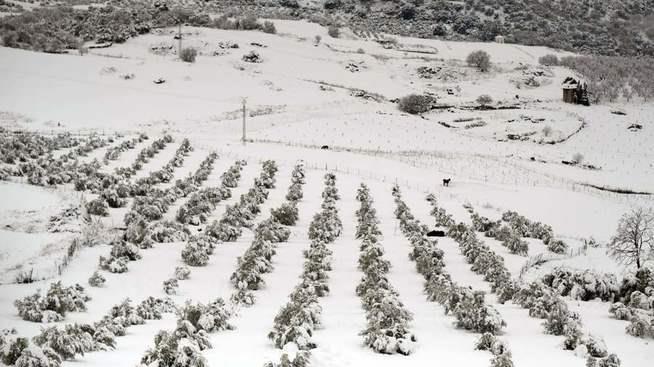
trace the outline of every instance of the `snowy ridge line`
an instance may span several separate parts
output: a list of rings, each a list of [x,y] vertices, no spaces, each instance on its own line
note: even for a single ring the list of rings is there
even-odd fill
[[[220,297],[207,305],[187,303],[178,313],[177,327],[174,332],[160,331],[155,338],[155,346],[146,351],[141,361],[142,366],[172,367],[176,366],[199,367],[208,365],[206,359],[201,352],[212,347],[207,333],[234,328],[229,321],[236,314],[240,306],[254,304],[254,296],[250,291],[262,284],[261,274],[267,271],[261,267],[267,265],[272,266],[268,261],[274,253],[274,243],[287,240],[291,232],[275,220],[274,215],[258,225],[255,230],[255,238],[243,257],[239,259],[238,267],[230,279],[237,289],[227,303]],[[221,221],[223,225],[209,236],[231,236],[227,240],[235,241],[242,234],[241,227],[251,225],[251,221],[260,211],[259,205],[265,201],[268,195],[268,190],[275,187],[275,175],[277,167],[274,161],[264,161],[260,177],[255,180],[255,185],[248,193],[241,196],[241,201],[227,211]],[[220,230],[228,226],[236,231],[220,234]]]
[[[310,357],[310,350],[318,347],[312,339],[313,332],[320,326],[322,310],[319,303],[319,298],[329,295],[328,274],[331,269],[331,258],[332,252],[327,246],[335,241],[341,233],[342,225],[335,203],[339,200],[338,191],[335,185],[336,176],[329,172],[325,176],[325,188],[322,195],[323,199],[321,211],[315,215],[309,226],[309,237],[311,241],[309,249],[304,251],[304,264],[300,282],[293,290],[289,296],[289,300],[280,310],[275,317],[273,327],[267,337],[273,341],[276,348],[283,350],[279,363],[271,361],[265,363],[265,367],[276,367],[285,366],[287,362],[299,366],[306,365]]]
[[[363,182],[357,192],[356,198],[360,203],[360,207],[356,213],[358,221],[355,238],[363,240],[360,247],[359,268],[364,274],[356,289],[356,293],[361,299],[363,307],[366,312],[367,326],[361,333],[364,337],[365,344],[377,353],[390,354],[398,353],[404,355],[412,353],[417,339],[410,330],[409,326],[413,319],[411,312],[407,310],[399,299],[399,293],[390,283],[387,277],[391,264],[388,260],[383,258],[384,250],[382,245],[378,238],[382,233],[378,226],[379,221],[367,186]]]
[[[443,259],[444,252],[437,247],[437,241],[432,241],[426,237],[428,228],[413,216],[410,209],[402,199],[399,186],[395,185],[392,194],[396,204],[395,215],[399,222],[402,233],[409,241],[413,249],[409,256],[416,264],[416,269],[425,279],[425,290],[429,301],[434,301],[444,306],[446,314],[452,314],[456,319],[456,327],[482,334],[475,347],[479,350],[489,350],[492,354],[491,367],[513,367],[512,356],[505,342],[500,340],[495,336],[501,333],[502,329],[506,324],[499,313],[492,305],[486,304],[484,291],[474,291],[467,287],[458,286],[446,271]]]
[[[574,312],[570,311],[565,300],[550,288],[541,282],[535,281],[525,286],[514,280],[504,264],[503,258],[498,255],[478,238],[473,228],[462,223],[456,224],[451,215],[446,213],[444,209],[439,207],[435,196],[430,194],[427,198],[433,208],[431,215],[435,217],[437,224],[448,228],[447,235],[456,241],[462,254],[471,265],[471,270],[484,276],[484,280],[491,283],[491,291],[497,294],[499,303],[504,303],[509,300],[529,310],[529,317],[544,319],[543,325],[545,334],[564,336],[563,349],[573,351],[577,355],[586,357],[586,367],[617,367],[621,365],[620,360],[616,354],[609,354],[606,345],[602,339],[584,331],[580,315]]]
[[[0,359],[4,365],[20,367],[60,367],[63,361],[70,360],[85,353],[115,349],[116,342],[115,338],[125,336],[127,328],[134,325],[142,325],[148,320],[158,320],[162,318],[162,314],[174,312],[176,307],[169,298],[164,299],[148,297],[136,307],[132,306],[129,298],[112,307],[108,314],[99,321],[92,324],[71,324],[52,326],[44,329],[32,339],[32,343],[26,338],[17,336],[15,331],[0,334]],[[61,287],[56,287],[48,295],[51,301],[57,301],[63,303],[75,302],[74,296]]]

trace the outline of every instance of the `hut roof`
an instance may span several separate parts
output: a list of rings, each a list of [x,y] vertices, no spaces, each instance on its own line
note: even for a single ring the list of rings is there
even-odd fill
[[[577,79],[569,76],[570,77],[566,77],[562,84],[564,90],[565,89],[576,89],[579,85],[583,84],[581,79]]]

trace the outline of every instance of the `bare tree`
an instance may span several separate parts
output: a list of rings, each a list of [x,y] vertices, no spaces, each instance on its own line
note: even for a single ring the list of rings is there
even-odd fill
[[[654,249],[654,211],[651,209],[638,208],[624,214],[619,222],[616,235],[612,239],[608,246],[610,255],[614,257],[619,262],[628,265],[635,264],[639,270],[642,264],[641,260],[645,259],[648,253]]]

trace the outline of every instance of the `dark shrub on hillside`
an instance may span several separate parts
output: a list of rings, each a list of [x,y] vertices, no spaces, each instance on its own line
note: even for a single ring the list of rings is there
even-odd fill
[[[248,15],[244,18],[238,20],[239,25],[238,29],[249,30],[255,30],[260,28],[261,27],[258,21],[256,16],[252,14],[251,14],[249,15]]]
[[[300,6],[297,0],[280,0],[279,3],[280,5],[284,7],[296,9],[300,7]]]
[[[476,50],[478,51],[474,51],[467,56],[466,61],[469,66],[475,67],[484,73],[490,69],[490,56],[487,52],[480,50]]]
[[[433,97],[425,95],[412,94],[399,99],[398,107],[401,111],[406,112],[412,114],[418,114],[426,112],[432,109],[432,105],[435,101]]]
[[[325,9],[331,10],[339,8],[342,6],[342,1],[340,0],[325,0],[324,4],[323,5]]]
[[[476,100],[476,102],[483,106],[486,106],[492,104],[493,100],[492,97],[486,94],[482,95],[480,95]]]
[[[559,64],[559,60],[557,56],[553,54],[549,54],[543,56],[539,58],[539,62],[541,65],[550,66],[555,66]]]
[[[180,59],[185,62],[192,63],[194,63],[196,59],[197,53],[198,53],[196,49],[192,48],[183,48],[181,51],[180,55]]]
[[[263,33],[276,34],[276,28],[273,22],[269,21],[264,21],[262,28]]]
[[[340,31],[338,27],[334,25],[330,25],[328,28],[328,35],[333,38],[339,38],[340,36]]]
[[[436,36],[446,36],[447,34],[447,29],[444,25],[440,24],[438,24],[434,27],[433,31],[433,35]]]
[[[415,18],[416,14],[416,9],[414,5],[410,4],[405,4],[400,8],[400,12],[399,14],[402,19],[409,20]]]

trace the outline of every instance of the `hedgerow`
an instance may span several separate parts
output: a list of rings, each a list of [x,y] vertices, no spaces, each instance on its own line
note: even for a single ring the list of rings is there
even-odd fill
[[[316,347],[316,343],[312,340],[313,333],[320,325],[320,317],[322,310],[319,304],[319,298],[329,294],[328,273],[331,269],[331,251],[327,247],[340,233],[341,227],[333,227],[334,233],[321,232],[322,236],[312,240],[308,250],[304,251],[304,264],[300,282],[289,295],[289,301],[283,306],[275,317],[273,327],[268,336],[279,349],[292,347],[299,349],[294,360],[301,365],[308,362],[309,355],[307,351]],[[323,208],[325,215],[313,217],[315,222],[326,218],[333,223],[340,223],[337,211],[333,205],[327,209]],[[325,186],[335,186],[335,176],[328,174],[325,178]],[[336,200],[333,196],[326,195],[323,200],[332,202]],[[287,359],[282,358],[282,363],[292,363]],[[304,180],[292,182],[294,183],[303,184]],[[270,366],[276,366],[271,361]]]
[[[491,365],[496,366],[512,366],[511,353],[500,341],[496,342],[502,347],[490,348],[488,340],[496,341],[493,335],[499,334],[506,324],[496,309],[485,303],[485,293],[457,285],[446,271],[443,259],[443,251],[437,247],[437,242],[427,237],[428,228],[420,223],[411,213],[409,208],[402,199],[399,187],[395,186],[392,190],[396,205],[395,216],[399,221],[401,231],[411,244],[412,248],[409,258],[416,263],[416,269],[425,279],[425,289],[428,300],[437,302],[445,306],[445,312],[455,317],[457,327],[473,331],[482,334],[482,339],[477,347],[481,349],[487,348],[494,355]],[[432,213],[441,224],[449,223],[454,228],[453,219],[446,212],[437,206],[436,196],[431,195],[427,198],[434,207]],[[501,264],[500,259],[495,259],[495,264]]]

